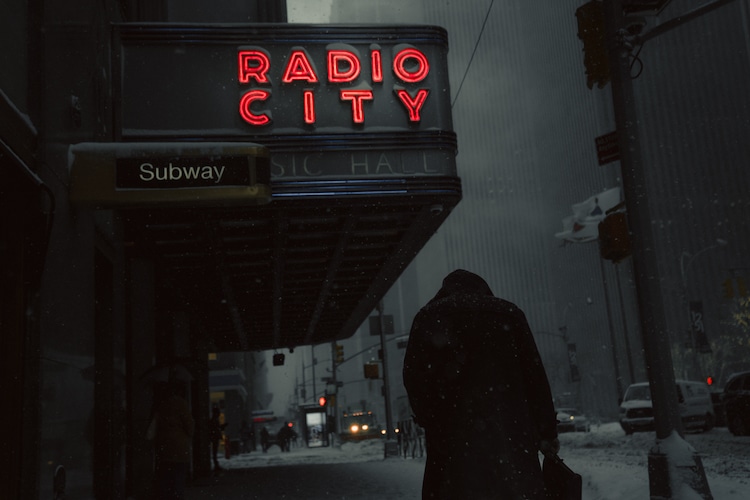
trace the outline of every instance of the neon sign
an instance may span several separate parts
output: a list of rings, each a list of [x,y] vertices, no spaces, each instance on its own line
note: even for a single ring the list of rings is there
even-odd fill
[[[316,94],[332,91],[326,87],[336,86],[339,101],[347,106],[353,124],[363,124],[366,120],[366,105],[375,101],[373,86],[384,84],[383,51],[379,45],[371,44],[366,62],[369,75],[363,75],[363,63],[355,47],[343,44],[336,44],[335,48],[327,48],[325,52],[325,71],[321,74],[310,54],[304,48],[295,47],[290,50],[279,73],[280,87],[306,86],[298,91],[302,102],[302,119],[306,125],[315,125],[317,120],[316,107]],[[271,111],[263,108],[273,100],[273,93],[270,89],[275,83],[270,74],[275,64],[269,52],[261,47],[252,46],[240,48],[237,54],[238,83],[242,86],[251,86],[239,98],[239,114],[246,123],[254,127],[261,127],[271,124],[273,120]],[[393,92],[406,113],[407,121],[418,124],[421,120],[421,112],[429,96],[429,88],[414,86],[423,82],[430,74],[430,63],[427,56],[419,49],[409,46],[403,46],[394,52],[390,69],[394,79]],[[356,84],[344,88],[344,84]]]
[[[309,153],[331,155],[330,163],[316,157],[316,165],[329,164],[328,171],[344,172],[348,159],[338,151],[373,151],[406,152],[437,148],[448,152],[434,171],[449,173],[455,171],[456,138],[453,132],[450,85],[448,75],[448,36],[443,27],[419,25],[370,25],[233,24],[225,25],[123,23],[114,27],[113,92],[117,97],[113,113],[115,139],[130,142],[183,140],[198,141],[207,140],[253,142],[267,146],[273,155],[294,155],[298,160]]]

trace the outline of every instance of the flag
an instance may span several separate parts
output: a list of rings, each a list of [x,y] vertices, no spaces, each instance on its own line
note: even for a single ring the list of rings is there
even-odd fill
[[[563,231],[555,234],[555,237],[564,240],[577,243],[583,243],[597,240],[598,236],[598,222],[588,222],[578,223],[572,215],[563,219]]]
[[[576,243],[583,243],[597,240],[599,235],[598,232],[598,225],[606,216],[608,211],[620,205],[622,200],[621,189],[616,187],[604,191],[595,195],[580,203],[572,205],[573,215],[563,218],[563,231],[555,234],[556,238]]]
[[[599,222],[605,218],[607,211],[619,205],[622,199],[621,194],[621,189],[618,187],[609,189],[595,195],[580,203],[574,204],[572,208],[574,219],[580,223],[589,222]]]

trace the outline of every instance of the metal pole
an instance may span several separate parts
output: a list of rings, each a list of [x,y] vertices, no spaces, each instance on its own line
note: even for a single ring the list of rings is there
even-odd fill
[[[316,388],[315,381],[315,366],[316,362],[314,352],[314,345],[310,345],[311,351],[311,359],[312,381],[312,390],[313,402],[317,402],[316,398],[317,398]]]
[[[643,43],[683,24],[704,15],[709,12],[735,1],[736,0],[714,0],[676,17],[660,24],[638,38],[638,43]]]
[[[612,359],[617,393],[618,401],[622,400],[624,392],[617,352],[616,343],[616,337],[613,324],[611,307],[608,289],[605,269],[604,264],[604,259],[599,257],[600,269],[602,277],[604,297],[605,301],[610,338]]]
[[[664,499],[679,495],[682,484],[692,488],[707,500],[712,498],[699,456],[684,442],[683,451],[692,450],[692,460],[677,458],[663,445],[668,438],[673,446],[683,434],[679,411],[670,343],[663,307],[647,191],[646,182],[639,142],[638,120],[630,71],[630,49],[624,41],[625,25],[621,0],[604,0],[603,5],[611,74],[613,104],[618,135],[623,183],[629,223],[632,233],[632,254],[635,271],[635,280],[647,372],[652,395],[656,441],[649,453],[648,464],[650,494],[652,499]]]
[[[385,403],[386,423],[386,433],[385,456],[392,454],[390,443],[393,439],[393,428],[391,412],[389,379],[388,360],[383,313],[383,305],[382,300],[378,303],[378,309],[380,328],[380,338],[382,354],[383,380],[383,391]],[[398,455],[398,450],[396,449],[396,455]]]
[[[629,383],[635,383],[634,365],[629,338],[629,331],[627,322],[627,318],[622,291],[619,270],[619,266],[616,262],[614,265],[620,310],[623,324],[623,335],[628,363],[629,375]]]
[[[338,398],[338,388],[337,371],[338,365],[336,357],[337,356],[336,347],[336,343],[335,341],[331,343],[332,375],[332,381],[334,389],[333,400],[333,404],[331,404],[331,414],[334,419],[335,429],[335,433],[338,438],[341,434],[341,424],[339,416],[338,407],[339,403]]]

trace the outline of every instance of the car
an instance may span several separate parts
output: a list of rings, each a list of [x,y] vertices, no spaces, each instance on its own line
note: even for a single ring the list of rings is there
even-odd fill
[[[733,374],[729,377],[725,386],[722,397],[726,418],[727,426],[730,432],[736,436],[741,436],[750,435],[750,371]]]
[[[675,385],[678,401],[678,406],[681,420],[685,429],[707,431],[714,427],[716,419],[713,404],[708,386],[705,382],[676,380]],[[620,404],[620,425],[627,435],[640,431],[654,431],[654,421],[650,387],[648,382],[632,384],[628,387]]]
[[[570,407],[560,408],[556,409],[558,424],[557,426],[558,432],[590,432],[590,424],[586,416],[581,413],[578,409]]]
[[[711,390],[711,398],[715,416],[715,427],[725,427],[727,426],[723,400],[723,392],[716,390]]]

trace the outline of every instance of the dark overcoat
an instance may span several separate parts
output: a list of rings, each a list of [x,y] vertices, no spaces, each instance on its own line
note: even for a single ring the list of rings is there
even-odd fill
[[[464,270],[457,270],[447,276],[440,291],[415,317],[408,342],[403,371],[404,382],[416,421],[426,430],[427,458],[423,487],[423,499],[502,499],[543,498],[543,484],[538,454],[539,440],[552,440],[557,437],[555,412],[548,381],[533,337],[523,312],[512,303],[495,297],[487,284],[481,277]]]

